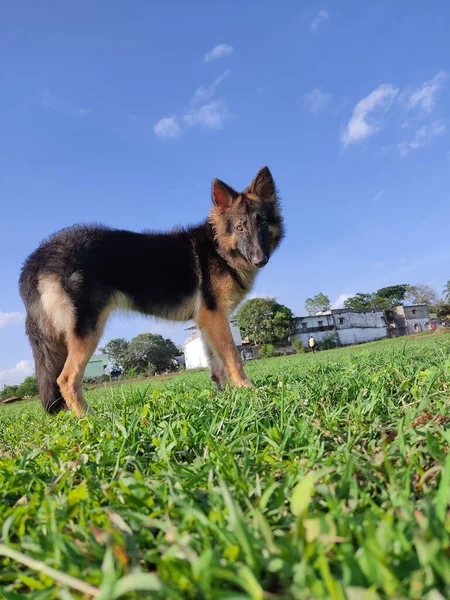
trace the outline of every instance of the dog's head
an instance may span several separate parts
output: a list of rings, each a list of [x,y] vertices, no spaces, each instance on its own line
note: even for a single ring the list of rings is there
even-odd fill
[[[239,193],[223,182],[217,179],[212,182],[212,192],[213,208],[210,215],[210,221],[213,226],[217,241],[223,252],[240,268],[250,267],[259,268],[265,265],[280,242],[284,234],[283,225],[275,182],[268,168],[264,166],[258,173],[252,182],[243,192]]]

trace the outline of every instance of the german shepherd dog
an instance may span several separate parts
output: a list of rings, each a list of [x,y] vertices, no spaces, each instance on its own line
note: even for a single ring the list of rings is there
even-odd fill
[[[218,388],[222,390],[228,378],[235,386],[252,387],[252,383],[246,375],[230,331],[229,316],[251,288],[258,270],[265,265],[283,237],[283,227],[277,190],[269,168],[263,167],[245,191],[239,193],[218,179],[212,182],[212,207],[208,218],[201,225],[168,233],[134,232],[93,225],[78,225],[64,229],[47,239],[25,262],[20,277],[20,293],[27,311],[26,329],[33,351],[40,398],[45,409],[51,413],[70,408],[79,417],[91,411],[83,396],[82,383],[85,367],[100,341],[107,319],[113,310],[124,309],[176,321],[195,320],[201,331],[210,365],[211,375]]]

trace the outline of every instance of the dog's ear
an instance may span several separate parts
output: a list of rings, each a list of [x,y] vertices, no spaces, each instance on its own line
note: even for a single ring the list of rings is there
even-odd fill
[[[229,186],[220,180],[214,179],[212,183],[212,199],[215,205],[219,208],[221,212],[226,211],[238,197],[238,193]]]
[[[255,194],[260,198],[267,201],[276,200],[276,187],[271,173],[268,167],[264,166],[258,173],[252,182],[249,187],[249,191]]]

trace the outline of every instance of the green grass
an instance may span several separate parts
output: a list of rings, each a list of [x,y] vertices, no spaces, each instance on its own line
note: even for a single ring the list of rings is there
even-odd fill
[[[259,388],[215,393],[205,372],[188,373],[166,380],[94,390],[87,396],[97,415],[78,421],[68,413],[48,418],[35,401],[0,409],[0,599],[102,598],[241,599],[376,598],[450,598],[450,457],[449,450],[450,336],[435,335],[365,345],[361,347],[252,362],[245,367]]]

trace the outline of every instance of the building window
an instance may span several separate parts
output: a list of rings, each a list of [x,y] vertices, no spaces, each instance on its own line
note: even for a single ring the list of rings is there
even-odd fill
[[[322,327],[323,325],[323,321],[318,321],[318,327]]]
[[[385,324],[385,320],[384,316],[381,316],[380,318],[382,323]]]
[[[339,323],[340,325],[344,324],[344,318],[340,317],[342,318],[339,318]]]
[[[416,314],[416,309],[413,309],[412,312],[413,315]]]
[[[302,325],[302,329],[305,330],[307,329],[307,323],[303,322]]]

